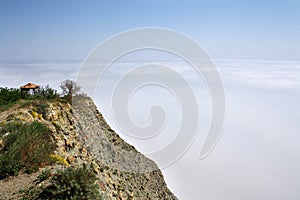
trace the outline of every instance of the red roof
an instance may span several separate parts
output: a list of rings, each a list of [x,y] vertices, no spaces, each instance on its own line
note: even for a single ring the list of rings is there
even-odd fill
[[[27,85],[21,86],[21,89],[38,89],[40,86],[36,84],[30,83],[25,84]]]

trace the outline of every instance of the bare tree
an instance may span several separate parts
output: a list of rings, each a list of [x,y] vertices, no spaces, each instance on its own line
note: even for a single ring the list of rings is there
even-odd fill
[[[69,100],[73,99],[72,98],[72,96],[79,94],[81,90],[81,87],[74,81],[68,79],[66,80],[62,82],[61,81],[60,87],[62,90],[62,95],[68,99]]]

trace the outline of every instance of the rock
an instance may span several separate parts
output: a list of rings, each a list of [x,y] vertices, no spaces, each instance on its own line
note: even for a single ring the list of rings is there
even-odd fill
[[[49,101],[48,116],[39,121],[48,126],[51,132],[53,141],[56,145],[55,153],[63,158],[67,158],[66,160],[72,167],[76,167],[80,166],[84,163],[87,167],[92,166],[92,169],[98,178],[99,189],[104,199],[177,199],[167,187],[161,172],[153,161],[147,158],[136,150],[133,146],[127,143],[111,129],[93,102],[90,98],[85,98],[80,100],[82,104],[78,107],[62,101]],[[35,119],[30,115],[28,110],[23,109],[21,113],[29,113],[21,115],[25,122],[31,122]],[[67,167],[56,163],[51,166],[44,166],[53,169],[62,168]],[[148,167],[155,171],[143,172]],[[127,156],[133,154],[126,154],[126,152],[134,153],[134,156]],[[18,109],[14,112],[18,113]]]
[[[73,156],[69,156],[67,159],[68,163],[71,164],[74,162],[75,158]]]
[[[105,191],[105,187],[103,182],[101,181],[99,181],[99,186],[102,191]]]

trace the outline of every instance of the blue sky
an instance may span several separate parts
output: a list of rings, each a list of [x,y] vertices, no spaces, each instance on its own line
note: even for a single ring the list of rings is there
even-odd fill
[[[160,63],[179,72],[191,85],[195,93],[199,106],[199,130],[194,142],[184,156],[171,166],[162,170],[168,186],[180,199],[231,200],[240,200],[267,199],[280,200],[284,199],[295,200],[300,199],[299,187],[300,183],[300,137],[299,133],[300,105],[300,39],[300,0],[277,1],[245,0],[234,1],[230,0],[214,1],[210,0],[186,1],[157,0],[147,1],[137,0],[117,1],[25,0],[27,1],[2,0],[0,4],[0,87],[18,87],[29,82],[50,86],[59,89],[59,83],[67,78],[76,80],[82,61],[96,45],[113,35],[129,29],[145,27],[159,27],[172,29],[188,35],[203,46],[214,60],[224,84],[226,99],[226,119],[222,137],[213,152],[205,160],[199,160],[199,151],[210,123],[211,112],[209,91],[205,91],[205,84],[185,62],[169,61]],[[148,63],[116,62],[107,71],[95,92],[94,101],[110,125],[123,138],[145,154],[161,148],[177,133],[180,109],[170,101],[170,93],[162,94],[159,89],[143,91],[132,97],[133,101],[128,110],[137,124],[147,125],[151,106],[159,104],[155,100],[161,101],[160,105],[165,106],[168,120],[162,134],[152,140],[139,141],[130,137],[121,131],[113,117],[111,99],[115,86],[128,71]],[[135,58],[148,54],[134,54]]]
[[[300,41],[298,37],[300,33],[300,10],[300,1],[294,0],[280,1],[276,0],[270,1],[248,0],[234,1],[230,0],[216,1],[203,0],[193,1],[173,1],[169,0],[155,1],[75,1],[65,0],[41,1],[35,0],[21,1],[12,0],[8,1],[1,1],[0,12],[0,60],[11,59],[83,59],[99,43],[110,36],[129,29],[153,26],[173,29],[181,32],[193,38],[204,47],[213,58],[273,59],[300,60]]]

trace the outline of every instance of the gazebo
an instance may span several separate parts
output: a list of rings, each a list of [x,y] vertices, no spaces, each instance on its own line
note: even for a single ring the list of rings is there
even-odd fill
[[[40,88],[40,86],[36,84],[32,83],[28,83],[25,85],[20,87],[21,91],[28,92],[32,91],[35,92]]]

